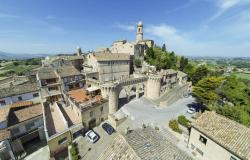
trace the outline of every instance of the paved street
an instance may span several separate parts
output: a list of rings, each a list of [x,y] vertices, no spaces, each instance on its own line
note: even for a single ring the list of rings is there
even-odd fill
[[[94,144],[87,139],[86,137],[81,136],[76,139],[76,141],[78,144],[79,152],[82,159],[91,160],[93,159],[94,160],[98,158],[98,157],[108,145],[113,139],[117,133],[113,133],[112,135],[108,135],[102,128],[101,126],[97,126],[99,127],[95,127],[94,130],[100,137],[100,139],[95,143]]]
[[[26,157],[25,156],[25,160],[48,160],[50,156],[49,152],[49,148],[47,145],[43,147],[31,154]]]
[[[136,124],[137,125],[141,125],[142,123],[147,124],[153,123],[160,124],[165,124],[171,119],[176,118],[180,115],[184,115],[189,118],[193,115],[191,115],[187,113],[188,108],[188,104],[191,104],[195,102],[195,99],[191,97],[187,97],[189,98],[183,98],[169,106],[161,107],[156,106],[145,98],[142,98],[134,100],[124,105],[121,109],[121,111],[128,115]]]

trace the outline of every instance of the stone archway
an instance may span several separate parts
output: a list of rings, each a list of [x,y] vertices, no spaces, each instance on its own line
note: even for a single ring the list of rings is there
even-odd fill
[[[132,78],[128,79],[119,81],[114,83],[104,84],[100,87],[102,87],[102,95],[104,98],[108,98],[109,102],[109,114],[111,114],[115,113],[118,109],[118,105],[120,92],[124,89],[125,90],[125,94],[127,97],[127,98],[129,102],[131,90],[135,90],[135,97],[139,98],[140,96],[140,90],[144,92],[145,96],[151,99],[154,99],[159,97],[160,93],[160,85],[161,77],[157,76],[149,76],[147,77]]]

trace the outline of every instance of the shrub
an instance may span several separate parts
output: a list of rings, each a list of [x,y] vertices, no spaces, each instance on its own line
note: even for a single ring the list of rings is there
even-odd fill
[[[189,127],[190,122],[184,115],[180,115],[179,117],[178,115],[178,123],[182,125],[182,126]]]
[[[71,153],[73,160],[78,160],[78,155],[76,150],[74,146],[75,145],[71,145],[70,153]]]
[[[142,64],[140,59],[135,59],[134,62],[135,66],[138,68],[142,67]]]
[[[174,131],[181,134],[182,132],[182,131],[179,127],[177,120],[170,120],[169,123],[169,127]]]

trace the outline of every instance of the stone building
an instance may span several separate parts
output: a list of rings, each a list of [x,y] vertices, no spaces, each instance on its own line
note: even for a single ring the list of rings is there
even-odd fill
[[[81,48],[77,48],[76,54],[75,52],[72,56],[72,54],[64,54],[57,56],[53,56],[47,57],[43,60],[42,61],[42,66],[45,67],[49,67],[56,68],[60,67],[64,65],[72,65],[79,71],[81,71],[83,69],[82,66],[84,59],[83,55],[82,54]]]
[[[4,157],[8,159],[7,157],[14,157],[21,156],[25,155],[27,151],[31,145],[38,145],[45,140],[45,137],[43,125],[42,106],[40,103],[34,104],[30,101],[25,101],[21,102],[17,102],[6,108],[4,112],[2,108],[0,111],[0,114],[5,121],[6,126],[0,129],[0,135],[2,136],[0,141],[2,149],[0,149]],[[2,148],[8,149],[6,150]]]
[[[144,54],[145,54],[147,49],[154,46],[154,41],[152,40],[144,40],[143,37],[143,25],[141,21],[139,21],[137,25],[136,32],[136,41],[134,42],[128,42],[127,40],[123,40],[115,41],[112,45],[110,51],[111,49],[111,53],[124,53],[129,54],[131,55],[133,59],[139,59],[143,60]]]
[[[108,118],[109,110],[108,105],[108,101],[101,96],[101,92],[99,88],[95,87],[89,87],[91,88],[84,89],[82,88],[74,90],[69,91],[66,95],[67,103],[74,109],[77,114],[81,116],[81,121],[83,125],[85,131],[99,125],[102,122]]]
[[[84,85],[85,84],[84,75],[81,74],[74,66],[70,65],[65,66],[64,64],[64,66],[57,68],[56,71],[58,74],[62,82],[62,88],[64,91],[68,91],[77,88],[82,88]]]
[[[202,160],[216,160],[220,159],[227,160],[245,160],[250,159],[250,129],[234,121],[213,112],[206,111],[199,117],[198,117],[196,121],[192,123],[192,126],[189,139],[188,141],[188,145],[192,152],[196,153],[198,158]]]
[[[37,72],[37,76],[38,84],[39,85],[41,98],[43,102],[47,102],[45,101],[51,102],[51,103],[62,99],[62,90],[61,81],[59,76],[56,72],[55,69],[47,67],[43,67]]]
[[[39,102],[40,101],[39,94],[39,89],[36,83],[32,83],[28,81],[26,82],[21,84],[15,85],[11,85],[7,87],[0,88],[0,108],[6,106],[6,105],[10,105],[14,103],[29,100],[31,100],[35,102]]]
[[[130,55],[128,54],[121,54],[101,53],[93,53],[95,54],[91,54],[87,55],[86,60],[87,58],[86,63],[88,66],[89,67],[84,67],[84,72],[96,72],[98,73],[98,80],[102,83],[106,82],[110,82],[115,81],[123,77],[128,77],[130,74]],[[95,80],[97,77],[94,77]]]

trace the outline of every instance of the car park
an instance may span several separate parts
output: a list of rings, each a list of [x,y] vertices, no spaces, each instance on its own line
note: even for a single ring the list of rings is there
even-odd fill
[[[85,135],[88,139],[90,141],[93,143],[94,143],[98,140],[99,136],[97,135],[98,134],[93,131],[94,130],[89,130],[89,131],[85,133]]]
[[[107,123],[104,123],[103,122],[102,127],[110,136],[114,131],[115,133],[115,130],[111,125]]]
[[[190,108],[186,111],[190,114],[194,114],[196,111],[196,109],[191,107],[192,108]]]

